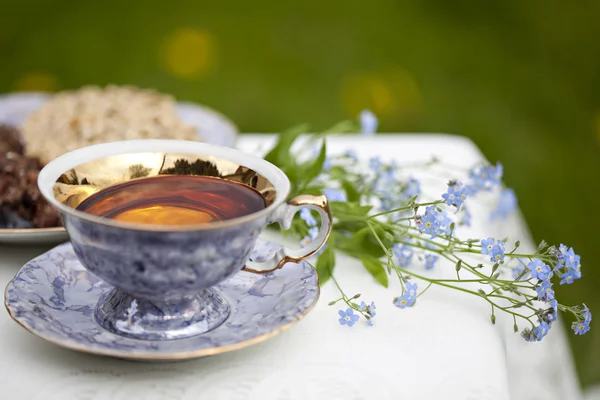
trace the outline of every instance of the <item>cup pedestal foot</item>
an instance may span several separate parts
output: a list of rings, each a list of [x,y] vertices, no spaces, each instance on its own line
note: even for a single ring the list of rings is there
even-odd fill
[[[210,288],[194,294],[176,298],[162,299],[147,299],[137,298],[116,288],[115,288],[100,298],[95,310],[96,321],[105,329],[117,335],[143,340],[164,340],[181,339],[202,334],[216,328],[226,320],[230,312],[230,306],[222,295],[215,289]]]

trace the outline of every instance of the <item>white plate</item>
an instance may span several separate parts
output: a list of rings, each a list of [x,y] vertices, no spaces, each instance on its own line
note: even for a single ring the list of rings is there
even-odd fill
[[[177,108],[180,118],[185,122],[197,127],[198,137],[205,142],[233,148],[238,131],[234,123],[224,116],[208,107],[188,102],[177,102]],[[32,92],[30,93],[14,93],[0,96],[0,123],[20,126],[31,112],[36,111],[50,98],[50,94]],[[68,236],[63,228],[4,229],[0,229],[0,243],[27,244],[37,244],[58,243],[68,240]]]

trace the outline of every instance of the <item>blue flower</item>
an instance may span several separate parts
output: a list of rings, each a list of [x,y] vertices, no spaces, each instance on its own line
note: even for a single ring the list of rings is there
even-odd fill
[[[530,342],[536,341],[535,340],[535,336],[534,336],[532,331],[528,328],[524,328],[522,332],[521,331],[521,335],[525,341]]]
[[[423,241],[423,246],[428,249],[436,249],[438,248],[435,244],[428,241],[424,242]]]
[[[361,133],[364,135],[370,136],[377,132],[378,124],[378,120],[376,116],[370,110],[366,109],[361,111],[359,118],[361,127]]]
[[[549,301],[554,299],[554,292],[552,288],[552,284],[549,279],[548,279],[541,281],[535,288],[538,296],[538,300],[545,301]]]
[[[308,226],[314,226],[318,225],[316,220],[313,216],[309,208],[302,208],[300,211],[300,218],[306,222]]]
[[[529,269],[532,278],[537,279],[543,281],[551,278],[553,274],[551,268],[546,264],[538,259],[536,259],[528,263],[527,268]]]
[[[367,305],[363,300],[358,308],[361,311],[367,312],[371,317],[372,318],[376,316],[376,306],[374,302],[370,302],[372,303],[369,305]]]
[[[392,249],[393,252],[396,257],[398,262],[398,266],[405,267],[409,265],[413,254],[413,252],[411,248],[405,245],[395,244]]]
[[[495,210],[493,210],[490,216],[492,220],[497,218],[504,219],[517,208],[517,199],[515,194],[513,190],[508,188],[501,191],[498,204]]]
[[[388,211],[393,209],[396,208],[397,200],[392,192],[388,190],[384,190],[377,193],[380,197],[380,208],[384,211]]]
[[[350,327],[352,327],[359,319],[359,315],[355,314],[352,308],[346,308],[348,309],[344,312],[343,310],[339,310],[338,313],[340,317],[338,322],[342,325],[346,325]]]
[[[308,231],[308,235],[302,238],[301,243],[301,247],[306,247],[310,245],[314,239],[318,236],[319,231],[319,227],[313,226]],[[321,254],[326,248],[326,244],[315,254],[317,255]]]
[[[573,247],[563,252],[562,249],[559,256],[559,262],[567,268],[575,270],[580,266],[580,256],[574,253]]]
[[[490,237],[481,241],[481,253],[485,255],[490,255],[490,262],[499,262],[503,261],[505,257],[504,253],[505,249],[505,243],[499,240],[496,240]]]
[[[561,278],[560,285],[569,284],[573,283],[577,278],[576,273],[574,270],[569,270],[566,272],[561,274],[560,276]]]
[[[499,163],[495,166],[480,166],[473,168],[470,172],[470,176],[472,184],[470,187],[471,193],[476,193],[481,190],[489,191],[495,186],[500,185],[503,174],[503,166]]]
[[[406,282],[405,287],[407,293],[412,297],[416,299],[418,287],[418,284],[416,283]]]
[[[559,257],[563,256],[567,253],[569,249],[568,246],[564,245],[565,244],[560,244],[559,249]]]
[[[470,227],[471,225],[472,216],[471,214],[466,207],[463,207],[462,210],[462,224],[465,226]]]
[[[574,322],[571,327],[576,335],[582,335],[586,333],[590,330],[590,327],[589,322],[584,320],[585,321],[579,322]]]
[[[504,261],[505,255],[504,253],[505,249],[505,245],[502,241],[498,241],[496,245],[494,245],[492,249],[492,253],[490,256],[490,260],[493,262],[500,262]]]
[[[592,319],[592,315],[588,307],[584,304],[583,303],[584,316],[585,322],[590,323]]]
[[[512,269],[512,276],[515,281],[521,274],[524,270],[525,269],[527,260],[525,259],[518,259],[519,263],[518,267]],[[525,280],[529,279],[528,276],[528,272],[521,277],[521,280]]]
[[[549,305],[550,303],[550,308],[546,309],[544,314],[543,317],[546,322],[551,323],[555,321],[556,321],[557,317],[558,309],[558,304],[557,300],[553,299],[554,300],[550,300]]]
[[[448,213],[444,211],[440,212],[439,211],[437,215],[438,223],[438,229],[437,227],[438,234],[452,235],[453,234],[452,225],[453,222]]]
[[[324,171],[330,171],[333,166],[333,159],[330,157],[326,157],[323,164],[323,167],[322,167]]]
[[[438,255],[428,254],[425,257],[425,268],[429,270],[429,269],[433,269],[438,259]]]
[[[323,194],[327,197],[330,202],[343,202],[347,201],[347,197],[345,192],[339,189],[325,189]]]
[[[343,153],[343,157],[344,156],[350,159],[354,160],[358,159],[358,157],[357,153],[353,150],[352,149],[348,149]]]
[[[547,334],[549,331],[551,327],[547,322],[541,320],[540,325],[539,325],[533,329],[533,333],[535,336],[537,341],[541,341]]]
[[[410,198],[417,196],[421,194],[421,186],[419,180],[418,180],[414,178],[410,178],[406,185],[406,187],[403,191],[403,194]]]
[[[436,210],[435,206],[428,206],[424,215],[423,216],[417,215],[415,219],[415,222],[419,230],[424,233],[431,235],[431,238],[435,238],[438,234],[439,222],[438,216],[439,212]]]
[[[383,165],[383,164],[380,158],[378,157],[371,157],[369,161],[369,168],[374,172],[379,172]]]
[[[312,242],[313,238],[310,237],[312,236],[307,235],[301,239],[301,246],[304,247],[308,247]]]
[[[574,253],[573,248],[569,248],[565,245],[561,244],[556,254],[558,262],[555,269],[560,269],[564,271],[561,276],[562,279],[561,284],[570,284],[575,280],[581,278],[581,273],[580,256]]]
[[[490,237],[481,241],[481,247],[482,245],[481,253],[485,255],[491,255],[492,253],[492,249],[495,243],[495,239],[494,239]]]
[[[445,201],[448,206],[454,205],[458,210],[463,204],[466,199],[468,194],[468,190],[462,182],[451,181],[448,185],[448,189],[447,192],[442,194],[442,197]]]
[[[404,309],[404,308],[413,306],[416,300],[417,294],[418,285],[407,282],[405,285],[405,290],[401,296],[394,299],[394,305],[399,308]]]
[[[546,336],[552,326],[546,321],[541,321],[540,324],[533,329],[525,328],[521,333],[521,335],[526,341],[531,342],[540,341]]]

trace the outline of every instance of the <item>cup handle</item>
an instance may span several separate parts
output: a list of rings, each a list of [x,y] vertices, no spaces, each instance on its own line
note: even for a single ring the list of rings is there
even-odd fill
[[[321,218],[321,225],[318,233],[316,237],[308,246],[298,249],[291,249],[283,247],[271,258],[263,262],[253,262],[249,261],[247,264],[265,267],[265,269],[257,269],[246,267],[242,268],[245,271],[260,274],[268,273],[279,269],[288,262],[298,263],[304,259],[311,256],[320,250],[327,240],[332,230],[332,220],[327,198],[324,194],[319,196],[307,195],[298,195],[286,203],[279,206],[273,213],[267,222],[270,223],[278,222],[283,229],[289,229],[294,215],[302,208],[307,208],[317,211]]]

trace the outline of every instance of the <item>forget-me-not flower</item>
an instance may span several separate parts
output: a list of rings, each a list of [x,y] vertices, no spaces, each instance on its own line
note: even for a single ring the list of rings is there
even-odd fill
[[[368,305],[363,301],[362,301],[358,308],[361,311],[367,312],[371,317],[372,318],[376,316],[376,306],[374,302],[372,301],[370,305]]]
[[[310,209],[306,208],[302,208],[300,211],[300,218],[305,221],[308,226],[314,226],[318,225],[316,220],[313,216]]]
[[[566,272],[561,274],[560,276],[561,278],[560,285],[568,284],[572,284],[577,278],[576,273],[574,270],[569,270]]]
[[[549,279],[548,279],[541,281],[535,288],[538,296],[538,300],[545,301],[549,301],[554,299],[554,291],[552,288],[552,284]]]
[[[561,284],[570,284],[575,280],[581,278],[581,273],[580,256],[574,253],[573,248],[569,248],[565,245],[561,244],[556,254],[558,260],[557,269],[562,269],[563,272],[561,276],[562,279]]]
[[[472,216],[467,207],[465,205],[462,209],[462,218],[461,220],[463,225],[469,227],[471,226]]]
[[[454,205],[458,210],[463,204],[466,199],[468,194],[468,190],[462,182],[458,182],[454,181],[449,183],[447,192],[442,194],[442,197],[445,201],[448,206]]]
[[[374,113],[367,109],[361,111],[359,118],[361,127],[361,133],[365,135],[372,135],[376,133],[378,126],[379,121],[378,120]]]
[[[439,212],[436,210],[435,206],[428,206],[424,215],[417,215],[415,219],[415,223],[419,230],[424,233],[431,235],[431,238],[435,238],[438,234],[439,222],[438,216]]]
[[[527,260],[525,259],[519,259],[519,265],[511,270],[512,274],[513,280],[516,280],[526,268],[526,264]],[[523,280],[527,280],[528,278],[529,273],[525,273],[520,279]]]
[[[425,256],[425,269],[433,269],[438,259],[438,255],[428,254],[426,255]]]
[[[340,310],[338,311],[339,317],[340,315],[339,322],[342,325],[346,325],[350,327],[352,327],[359,319],[359,315],[355,314],[353,309],[349,307],[346,311]]]
[[[371,157],[369,160],[369,167],[372,171],[376,173],[380,171],[382,169],[383,163],[379,157]]]
[[[490,255],[490,262],[500,262],[504,260],[505,256],[504,251],[505,253],[505,243],[499,240],[496,240],[490,237],[481,241],[481,253],[485,255]]]
[[[574,322],[572,325],[572,330],[573,328],[575,334],[580,335],[582,335],[586,333],[590,330],[590,324],[592,319],[592,315],[588,308],[584,303],[583,305],[583,314],[584,320],[582,321]]]
[[[542,260],[536,259],[528,263],[527,267],[529,270],[532,278],[537,279],[543,281],[551,278],[553,274],[551,268],[546,264]]]
[[[323,193],[327,197],[330,202],[343,202],[347,201],[347,197],[345,191],[338,189],[325,189]]]
[[[517,199],[515,194],[513,190],[508,188],[501,191],[498,204],[496,208],[492,211],[490,215],[491,219],[495,219],[497,218],[504,219],[517,208]]]
[[[403,245],[395,244],[392,249],[393,252],[396,257],[398,262],[398,266],[405,267],[409,265],[413,254],[413,250],[409,246]]]
[[[437,216],[438,222],[438,226],[437,228],[438,234],[442,234],[451,235],[453,234],[452,227],[453,220],[452,222],[452,220],[446,211],[441,211],[443,212],[438,212]]]
[[[410,282],[405,283],[405,289],[404,293],[400,296],[394,299],[394,305],[399,308],[404,309],[404,308],[413,306],[416,300],[417,294],[417,283],[413,284]]]
[[[500,185],[503,174],[503,166],[498,162],[496,166],[479,166],[472,169],[470,171],[471,184],[469,188],[473,194],[482,190],[489,191],[494,187]]]

